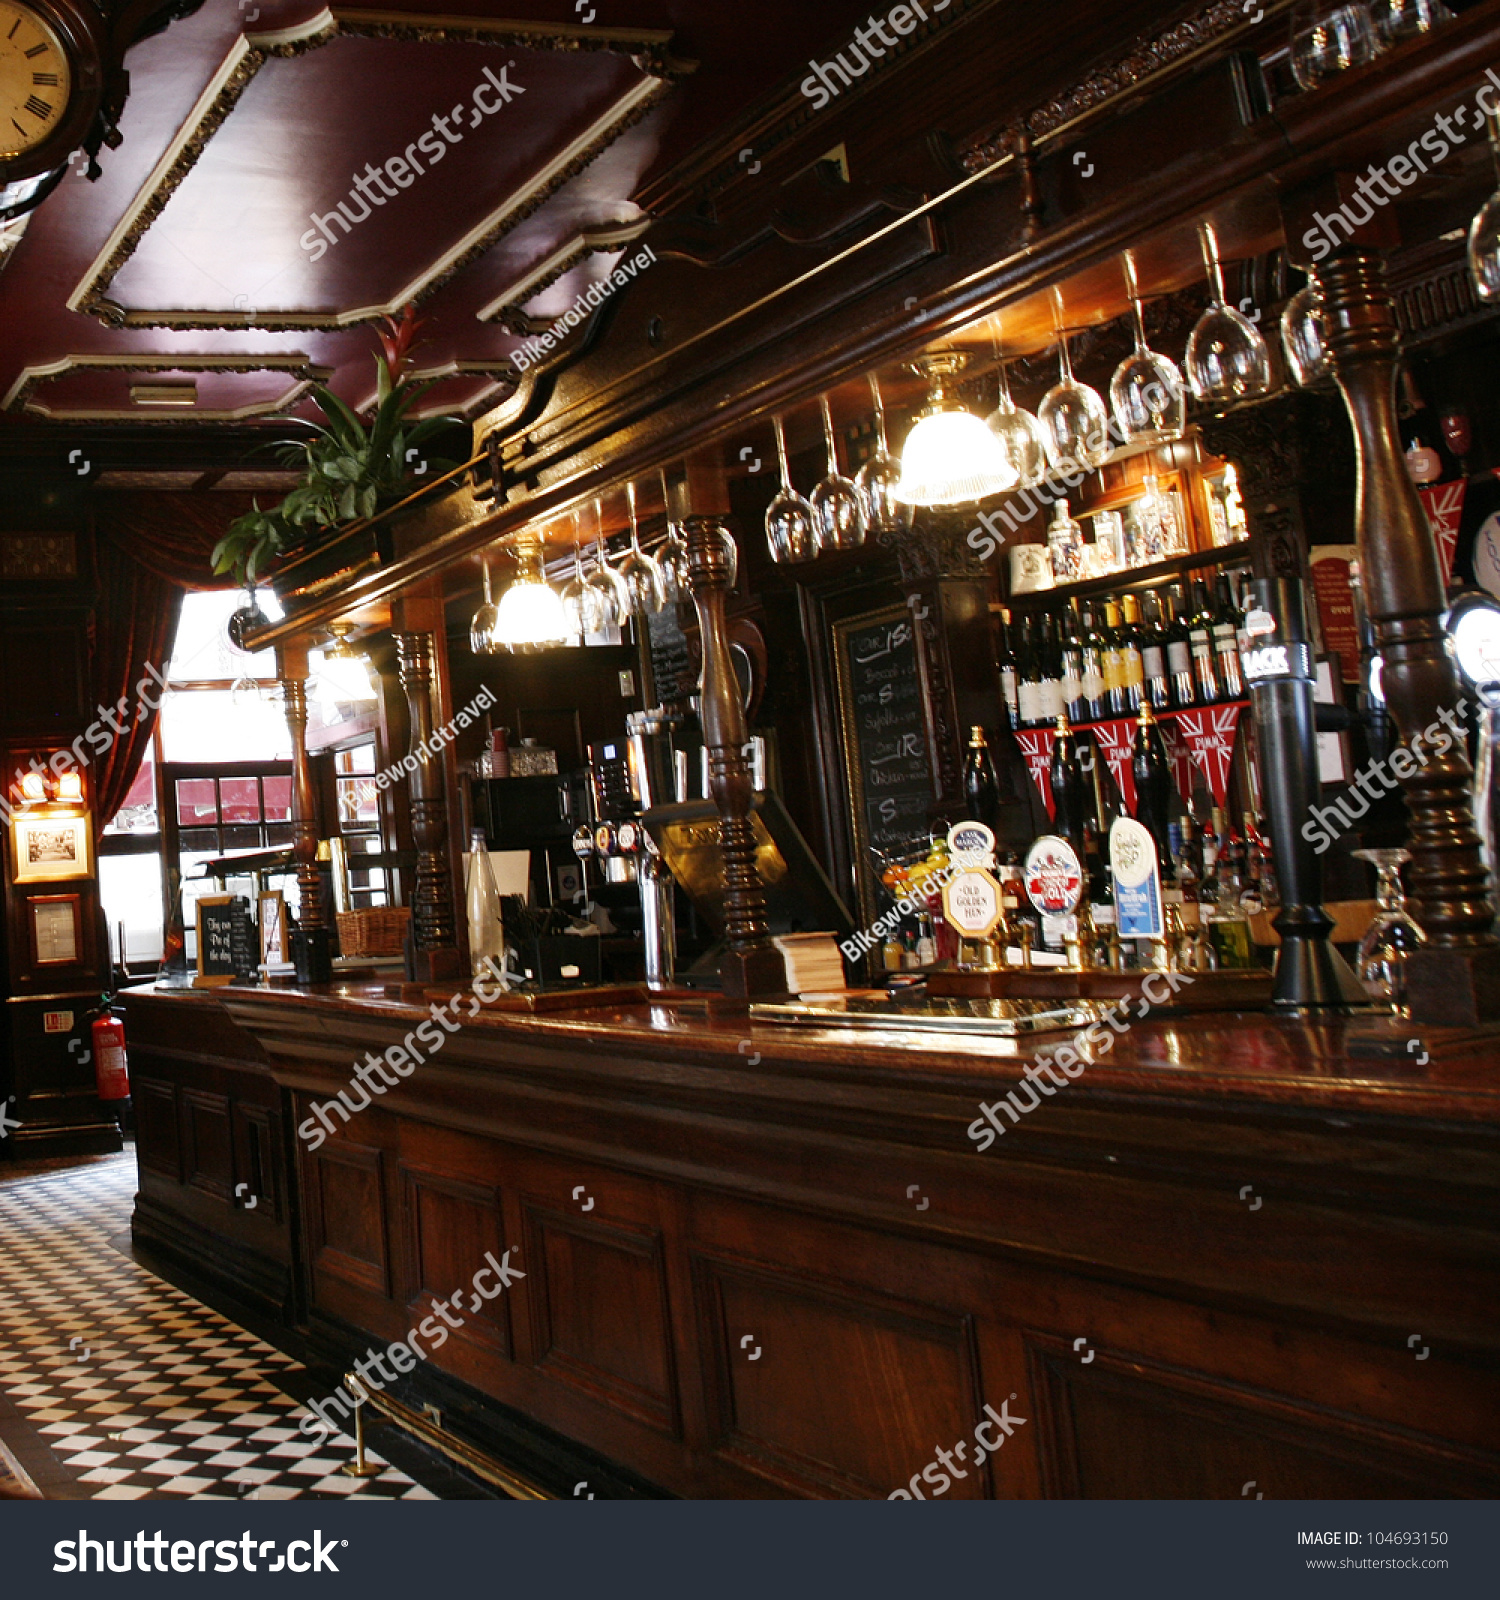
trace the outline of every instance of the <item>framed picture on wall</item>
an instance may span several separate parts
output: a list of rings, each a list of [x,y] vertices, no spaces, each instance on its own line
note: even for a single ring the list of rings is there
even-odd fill
[[[13,876],[16,883],[71,880],[91,877],[93,873],[91,827],[87,813],[56,815],[17,815],[12,818]]]
[[[288,953],[289,945],[284,894],[278,891],[267,891],[260,894],[258,898],[260,961],[262,965],[286,964],[289,958]]]
[[[76,965],[80,959],[81,917],[81,896],[76,894],[29,897],[26,903],[31,939],[33,965],[38,967],[52,965]]]

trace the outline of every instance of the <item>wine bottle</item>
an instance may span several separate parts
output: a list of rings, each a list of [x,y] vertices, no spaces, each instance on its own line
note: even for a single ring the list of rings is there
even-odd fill
[[[1151,705],[1147,701],[1140,706],[1132,756],[1132,770],[1136,791],[1136,820],[1150,832],[1156,845],[1164,882],[1171,870],[1172,856],[1169,827],[1173,783],[1163,741]]]
[[[1034,727],[1038,723],[1041,692],[1040,675],[1032,631],[1033,617],[1022,616],[1017,657],[1019,725],[1024,728]]]
[[[1160,618],[1159,602],[1154,594],[1148,594],[1145,599],[1144,612],[1140,632],[1140,649],[1144,682],[1145,696],[1156,710],[1170,709],[1172,703],[1170,681],[1168,676],[1164,632]]]
[[[1000,807],[998,784],[983,728],[973,725],[964,765],[963,782],[966,810],[969,819],[983,824],[993,832],[998,832]]]
[[[1118,717],[1128,715],[1128,706],[1119,611],[1114,601],[1106,601],[1104,605],[1103,656],[1103,677],[1109,717]]]
[[[1008,610],[1001,609],[998,642],[997,664],[1002,693],[1012,729],[1020,726],[1017,660],[1010,641],[1010,629],[1011,615]]]
[[[1075,753],[1073,738],[1066,714],[1057,717],[1049,772],[1053,804],[1052,832],[1070,842],[1082,863],[1085,852],[1084,830],[1086,805],[1080,769]]]
[[[1175,604],[1175,591],[1169,590],[1163,594],[1164,616],[1164,637],[1174,705],[1179,708],[1191,707],[1197,703],[1191,651],[1188,629]]]
[[[1045,613],[1041,619],[1041,642],[1038,649],[1041,691],[1038,707],[1038,724],[1044,726],[1051,726],[1063,709],[1061,652],[1056,640],[1052,617]]]
[[[1226,699],[1243,698],[1245,691],[1239,660],[1237,634],[1243,620],[1234,604],[1229,577],[1224,573],[1219,573],[1215,585],[1217,603],[1214,616],[1213,636],[1219,679]]]
[[[1210,704],[1220,699],[1221,695],[1215,660],[1214,632],[1214,611],[1209,601],[1206,588],[1200,581],[1194,580],[1192,584],[1192,609],[1188,626],[1194,676],[1199,700],[1204,704]]]
[[[1104,638],[1096,626],[1096,610],[1084,605],[1081,609],[1082,635],[1081,647],[1083,664],[1082,685],[1088,720],[1097,721],[1107,717],[1109,709],[1103,673]]]
[[[1141,644],[1141,614],[1138,597],[1130,592],[1122,596],[1121,659],[1127,699],[1126,711],[1131,714],[1138,708],[1145,696],[1144,668]]]
[[[1084,692],[1084,656],[1079,631],[1078,618],[1075,605],[1063,609],[1060,622],[1061,632],[1061,678],[1063,709],[1070,723],[1077,724],[1087,720],[1088,712]]]

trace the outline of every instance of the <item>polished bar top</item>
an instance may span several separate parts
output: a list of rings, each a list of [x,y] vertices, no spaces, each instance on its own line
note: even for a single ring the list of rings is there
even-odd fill
[[[355,1055],[356,1020],[394,1024],[426,1018],[433,1005],[446,1006],[472,1044],[486,1040],[485,1056],[503,1040],[517,1047],[552,1046],[601,1060],[608,1055],[687,1057],[731,1075],[751,1069],[761,1090],[767,1076],[900,1082],[936,1089],[1004,1092],[1040,1054],[1049,1056],[1080,1030],[1058,1029],[1019,1038],[873,1035],[853,1028],[793,1026],[754,1020],[715,997],[680,991],[629,999],[578,994],[576,1002],[536,1013],[482,1004],[464,987],[345,981],[310,988],[231,986],[209,991],[148,986],[127,991],[131,998],[197,1006],[223,1004],[251,1032],[280,1031],[276,1018],[336,1035],[348,1025],[349,1051]],[[1314,1021],[1250,1011],[1136,1015],[1132,1001],[1124,1031],[1101,1030],[1113,1042],[1072,1084],[1068,1093],[1338,1109],[1500,1125],[1500,1029],[1435,1028],[1385,1016]]]

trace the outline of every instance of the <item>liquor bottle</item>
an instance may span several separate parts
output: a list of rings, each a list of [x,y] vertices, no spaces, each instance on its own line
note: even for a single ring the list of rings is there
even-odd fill
[[[1032,627],[1034,619],[1028,616],[1022,616],[1017,655],[1019,725],[1024,728],[1035,727],[1039,719],[1041,684],[1037,653],[1034,646]]]
[[[1151,706],[1148,701],[1140,706],[1132,756],[1132,770],[1136,791],[1136,820],[1149,830],[1156,845],[1164,884],[1170,879],[1172,856],[1169,828],[1173,782],[1162,738]]]
[[[1192,599],[1188,627],[1195,682],[1200,703],[1210,704],[1220,699],[1221,695],[1215,660],[1214,628],[1215,616],[1206,588],[1200,581],[1194,580],[1191,587]]]
[[[1247,873],[1251,887],[1262,908],[1268,910],[1280,906],[1279,892],[1270,842],[1264,831],[1257,826],[1252,813],[1247,811],[1244,815],[1248,857]]]
[[[1145,697],[1144,669],[1141,645],[1141,612],[1137,596],[1128,592],[1121,598],[1122,616],[1122,633],[1121,656],[1127,699],[1127,713],[1134,713]]]
[[[967,815],[970,820],[982,823],[993,832],[998,832],[1000,810],[998,784],[983,728],[973,725],[964,766],[963,783]]]
[[[920,969],[936,965],[937,957],[932,918],[928,913],[921,913],[918,918],[917,963]]]
[[[1163,631],[1173,703],[1178,708],[1192,707],[1197,703],[1190,642],[1188,629],[1178,609],[1176,590],[1167,590],[1163,594],[1164,620]]]
[[[1019,931],[1022,923],[1029,923],[1033,931],[1033,948],[1041,948],[1041,920],[1025,892],[1023,869],[1016,851],[1005,851],[999,865],[998,875],[1001,883],[1001,902],[1009,925],[1012,944],[1019,945]]]
[[[1118,606],[1112,601],[1105,601],[1104,606],[1104,618],[1102,663],[1105,693],[1109,717],[1127,716],[1129,710],[1125,680],[1125,668]]]
[[[1077,724],[1088,720],[1088,709],[1084,693],[1084,654],[1080,637],[1076,605],[1064,609],[1060,618],[1061,638],[1061,677],[1063,709],[1070,723]]]
[[[1164,630],[1161,623],[1159,603],[1155,594],[1147,594],[1140,632],[1140,650],[1144,682],[1145,696],[1156,710],[1170,709],[1172,704],[1171,686],[1168,674]]]
[[[1096,611],[1088,606],[1081,606],[1083,678],[1083,697],[1086,707],[1088,720],[1097,721],[1108,717],[1109,709],[1103,673],[1104,638],[1096,626]]]
[[[1041,620],[1041,638],[1038,650],[1041,692],[1037,709],[1039,726],[1051,726],[1063,709],[1062,686],[1062,661],[1060,648],[1057,644],[1051,614],[1044,614]]]
[[[1216,577],[1215,589],[1217,602],[1214,615],[1213,636],[1219,679],[1226,699],[1238,699],[1244,697],[1245,689],[1239,661],[1237,634],[1243,620],[1234,603],[1229,576],[1223,572]]]
[[[1071,843],[1082,863],[1085,852],[1084,828],[1086,817],[1086,802],[1081,772],[1074,748],[1072,732],[1066,714],[1057,718],[1049,773],[1053,803],[1052,832]]]
[[[1010,643],[1010,631],[1011,613],[1002,608],[998,638],[997,664],[1002,693],[1012,729],[1020,726],[1017,659]]]

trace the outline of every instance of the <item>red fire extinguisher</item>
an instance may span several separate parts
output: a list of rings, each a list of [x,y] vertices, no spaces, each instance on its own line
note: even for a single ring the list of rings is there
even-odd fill
[[[131,1094],[127,1063],[124,1023],[106,1010],[93,1022],[91,1031],[98,1097],[105,1101],[119,1101],[129,1099]]]

